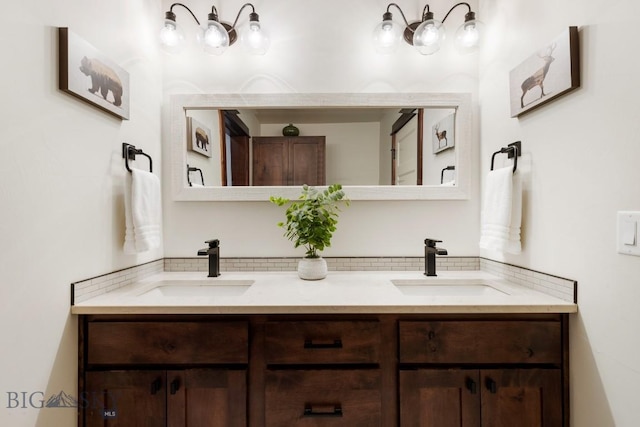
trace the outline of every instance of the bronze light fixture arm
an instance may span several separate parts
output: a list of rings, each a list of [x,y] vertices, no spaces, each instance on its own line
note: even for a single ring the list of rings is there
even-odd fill
[[[169,12],[168,10],[165,14],[165,18],[172,21],[176,22],[176,16],[174,12],[173,13],[173,8],[176,6],[180,6],[186,9],[191,15],[197,23],[199,25],[201,24],[195,15],[190,9],[190,8],[185,5],[181,3],[173,3],[170,7]]]
[[[476,19],[475,18],[475,14],[472,10],[470,5],[468,3],[464,2],[460,2],[451,7],[449,11],[447,13],[442,21],[444,23],[452,11],[459,6],[465,6],[468,8],[468,12],[465,15],[465,22]]]
[[[250,14],[250,21],[257,21],[258,19],[258,15],[255,11],[255,7],[250,3],[245,3],[239,10],[231,28],[235,29],[236,26],[240,16],[243,10],[247,7],[251,7],[252,10]]]
[[[410,25],[405,16],[402,10],[398,4],[394,3],[390,3],[387,7],[386,12],[383,16],[383,21],[386,20],[391,20],[392,16],[390,9],[392,6],[396,8],[399,11],[406,26],[406,27],[410,27]],[[428,8],[428,4],[426,7]]]

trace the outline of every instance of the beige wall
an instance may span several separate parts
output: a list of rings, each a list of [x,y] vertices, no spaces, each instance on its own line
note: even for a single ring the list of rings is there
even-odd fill
[[[208,57],[195,48],[184,52],[179,58],[168,58],[164,61],[163,78],[166,105],[169,95],[178,93],[365,92],[470,92],[476,98],[478,83],[478,55],[461,56],[453,49],[446,49],[436,56],[422,56],[404,43],[394,56],[381,56],[374,52],[371,42],[372,30],[381,19],[388,2],[363,0],[349,1],[300,2],[287,0],[254,3],[263,26],[269,29],[272,41],[271,50],[263,57],[250,57],[238,46],[233,46],[221,57]],[[424,237],[440,238],[451,255],[477,255],[479,222],[478,181],[473,181],[470,201],[412,202],[355,202],[343,212],[331,247],[323,252],[328,256],[420,256],[423,252]],[[302,256],[303,252],[295,250],[275,224],[283,219],[284,211],[267,202],[172,202],[169,185],[164,185],[164,211],[165,255],[170,257],[193,256],[204,241],[214,237],[221,239],[221,256]],[[216,5],[222,20],[233,19],[238,7],[235,2],[224,1]],[[413,1],[401,5],[410,19],[418,19],[424,4]],[[463,19],[464,7],[451,14],[450,38]],[[205,0],[194,0],[189,3],[201,16],[211,7]],[[473,174],[477,174],[477,126],[472,143]],[[432,10],[444,14],[451,4],[442,0],[430,4]],[[163,134],[168,135],[168,108],[164,108]],[[168,158],[165,158],[165,181],[169,182]],[[178,19],[188,23],[189,16],[178,13]],[[168,151],[168,138],[163,138],[164,150]],[[325,20],[330,20],[334,23],[328,27]],[[167,9],[171,2],[163,1]]]
[[[595,1],[556,1],[496,0],[483,2],[481,11],[490,32],[480,63],[481,155],[483,176],[487,173],[492,152],[511,141],[522,140],[524,154],[518,165],[524,175],[523,251],[521,255],[505,257],[482,250],[482,256],[578,280],[579,313],[571,320],[571,398],[573,427],[635,426],[640,418],[636,386],[640,380],[637,355],[640,350],[640,336],[637,331],[640,320],[640,258],[616,254],[616,212],[620,210],[640,210],[640,179],[638,134],[640,107],[636,99],[640,91],[640,59],[629,50],[636,37],[636,18],[640,10],[640,2],[629,0],[606,3]],[[509,119],[508,72],[571,25],[580,27],[582,84],[581,88],[519,119]]]
[[[0,85],[2,100],[0,108],[0,335],[0,425],[16,427],[74,426],[77,418],[75,409],[33,409],[28,398],[36,405],[62,390],[76,397],[77,371],[77,327],[75,318],[69,315],[70,283],[162,257],[163,248],[138,256],[125,255],[122,250],[124,231],[123,200],[124,164],[121,155],[121,142],[133,143],[154,157],[154,172],[162,173],[162,157],[160,149],[160,112],[162,92],[158,51],[151,30],[157,23],[150,18],[162,14],[160,6],[142,0],[117,0],[106,2],[29,0],[3,3],[3,21],[0,32],[4,48]],[[57,26],[67,26],[129,72],[131,88],[130,121],[122,121],[57,90]],[[18,403],[11,400],[10,391],[19,393]],[[22,392],[28,393],[25,406],[22,400]],[[139,162],[146,168],[146,159]]]
[[[366,0],[310,2],[282,0],[255,3],[264,26],[271,22],[272,50],[264,57],[252,58],[233,48],[222,57],[208,57],[192,49],[178,59],[159,55],[155,41],[156,26],[171,2],[114,1],[101,3],[72,0],[64,3],[35,0],[5,4],[1,37],[10,46],[10,61],[4,61],[0,86],[3,96],[0,119],[0,197],[0,227],[3,244],[0,260],[0,336],[4,337],[0,360],[0,424],[15,426],[74,426],[76,411],[63,409],[8,408],[8,392],[42,392],[45,398],[61,390],[76,393],[76,323],[69,313],[69,283],[165,256],[193,256],[208,238],[221,238],[223,256],[299,256],[275,225],[283,212],[265,202],[237,203],[172,202],[163,165],[168,164],[161,154],[161,134],[167,134],[166,105],[170,93],[235,92],[471,92],[479,111],[482,146],[475,143],[472,157],[476,176],[486,175],[491,153],[505,143],[522,139],[525,152],[520,164],[525,177],[524,252],[516,257],[478,251],[479,184],[475,184],[469,201],[413,202],[356,202],[343,213],[330,255],[420,255],[423,236],[440,237],[451,255],[479,255],[578,280],[580,312],[571,323],[572,413],[574,427],[632,426],[640,417],[635,388],[640,377],[635,356],[640,349],[640,337],[635,331],[640,322],[638,277],[640,259],[615,253],[615,213],[619,210],[640,210],[637,128],[640,60],[633,54],[634,26],[640,5],[632,0],[618,2],[493,0],[484,2],[477,16],[487,24],[488,42],[481,56],[460,57],[449,49],[429,58],[418,55],[405,46],[393,57],[375,56],[369,45],[370,34],[388,2]],[[68,26],[130,72],[132,88],[131,120],[123,122],[57,91],[55,26]],[[520,119],[508,118],[508,70],[571,24],[581,26],[583,88]],[[123,216],[122,189],[124,170],[119,148],[125,140],[153,155],[155,171],[164,178],[164,248],[137,257],[122,253]],[[226,0],[216,4],[223,20],[232,20],[239,4]],[[417,17],[424,4],[413,1],[401,4],[410,17]],[[201,18],[212,4],[198,0],[188,3]],[[439,0],[430,7],[440,15],[451,4]],[[178,20],[188,28],[191,18],[178,10]],[[329,34],[321,19],[331,19],[336,33]],[[451,16],[452,23],[462,18],[459,11]]]

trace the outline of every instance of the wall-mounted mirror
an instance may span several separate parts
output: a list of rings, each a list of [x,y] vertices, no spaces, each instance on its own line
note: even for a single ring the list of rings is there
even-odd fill
[[[171,154],[173,194],[175,200],[267,200],[271,194],[296,197],[303,182],[312,185],[344,184],[352,200],[411,200],[464,199],[468,197],[470,173],[471,107],[469,94],[397,93],[391,94],[244,94],[171,95]],[[298,130],[285,136],[283,130],[291,122]]]

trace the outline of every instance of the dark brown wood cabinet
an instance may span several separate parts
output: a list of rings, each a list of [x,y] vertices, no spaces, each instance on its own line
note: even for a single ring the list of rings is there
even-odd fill
[[[535,427],[560,427],[564,425],[562,373],[563,360],[562,323],[554,319],[542,320],[525,319],[506,321],[401,321],[399,325],[400,397],[400,426],[405,427],[486,427],[510,426]]]
[[[378,320],[355,320],[343,321],[310,319],[297,321],[268,321],[265,325],[264,357],[267,370],[265,377],[265,426],[270,427],[288,426],[292,427],[317,426],[371,427],[382,425],[382,382],[380,364],[381,331]]]
[[[296,137],[252,137],[253,165],[253,185],[260,186],[313,185],[325,185],[326,166],[325,161],[325,136],[300,136]]]
[[[237,427],[246,426],[246,370],[187,369],[164,371],[149,370],[90,371],[86,373],[84,400],[80,403],[86,405],[84,425],[88,427],[147,426]]]
[[[136,426],[247,427],[247,380],[249,334],[248,321],[223,321],[208,319],[193,321],[187,318],[160,318],[152,320],[142,320],[145,316],[136,316],[126,319],[96,316],[83,317],[80,333],[81,343],[80,390],[79,408],[80,426],[100,427]]]
[[[122,426],[341,427],[450,427],[569,427],[568,392],[568,315],[555,314],[515,315],[434,315],[389,314],[373,315],[308,315],[133,315],[129,316],[103,315],[80,316],[79,426]]]

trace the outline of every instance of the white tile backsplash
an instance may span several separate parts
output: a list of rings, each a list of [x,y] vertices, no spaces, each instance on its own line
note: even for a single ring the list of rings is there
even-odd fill
[[[577,302],[577,282],[567,279],[479,257],[464,257],[442,256],[436,258],[437,269],[443,271],[482,270],[537,291],[557,297],[564,301]],[[172,272],[195,271],[208,272],[208,261],[206,257],[197,258],[164,258],[122,270],[73,283],[71,287],[72,303],[85,301],[90,298],[127,285],[154,274],[164,271]],[[424,257],[326,257],[329,271],[424,271]],[[263,258],[241,258],[220,258],[220,271],[296,271],[299,258],[285,257]]]

